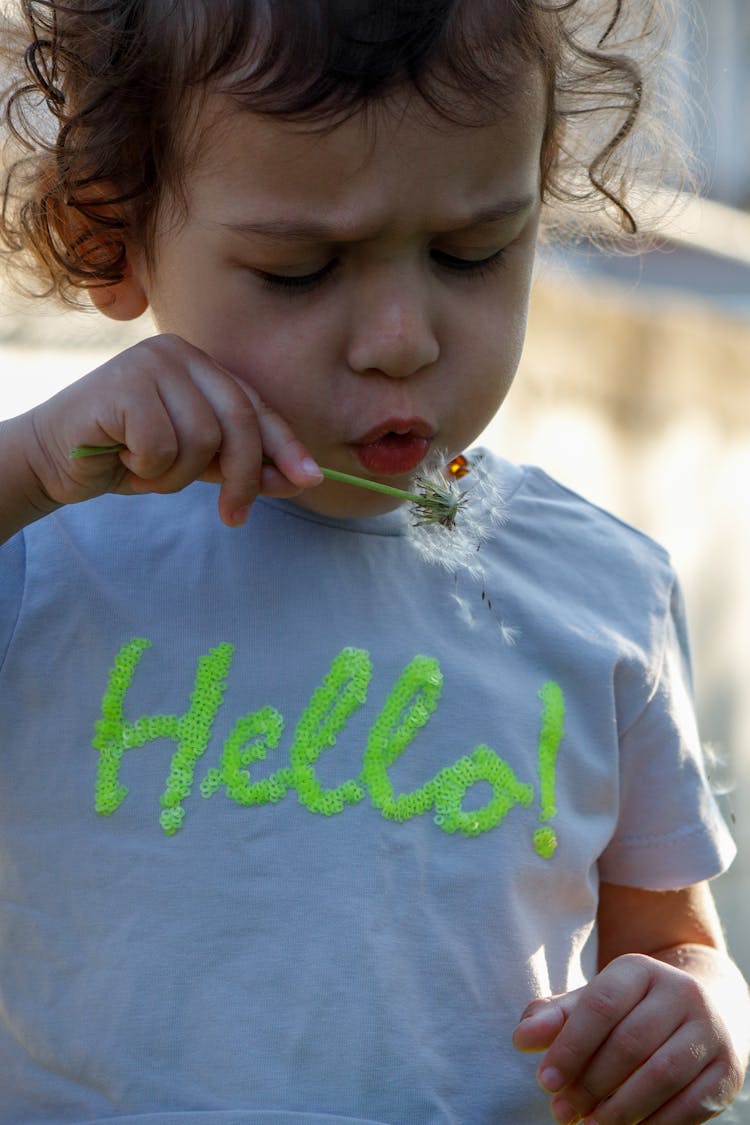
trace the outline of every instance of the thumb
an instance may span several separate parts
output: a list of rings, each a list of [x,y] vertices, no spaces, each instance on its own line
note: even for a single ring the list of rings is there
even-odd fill
[[[534,1052],[546,1050],[558,1035],[575,1006],[582,988],[567,993],[534,1000],[527,1006],[513,1034],[513,1044],[520,1052]]]

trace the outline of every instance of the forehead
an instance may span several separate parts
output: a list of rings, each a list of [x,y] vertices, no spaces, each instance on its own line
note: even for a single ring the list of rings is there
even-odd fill
[[[207,143],[188,177],[187,207],[201,211],[220,208],[229,221],[289,214],[311,217],[334,214],[341,223],[373,225],[390,221],[457,222],[462,215],[503,201],[538,196],[541,147],[546,116],[543,78],[530,67],[514,93],[496,113],[473,125],[450,122],[410,92],[367,108],[330,127],[302,125],[237,109],[224,95],[213,95],[203,107],[201,126]]]

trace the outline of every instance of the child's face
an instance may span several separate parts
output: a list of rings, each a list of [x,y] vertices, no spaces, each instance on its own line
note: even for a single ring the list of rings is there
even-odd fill
[[[187,178],[187,222],[157,232],[152,270],[135,262],[160,330],[181,335],[253,387],[281,414],[322,465],[405,484],[431,447],[453,455],[469,445],[493,416],[509,389],[522,349],[539,209],[539,166],[545,110],[540,80],[529,74],[510,113],[480,128],[450,125],[415,101],[379,109],[369,123],[361,114],[327,133],[221,106],[201,163]],[[326,482],[299,497],[300,505],[330,515],[372,514],[393,505],[378,495]]]

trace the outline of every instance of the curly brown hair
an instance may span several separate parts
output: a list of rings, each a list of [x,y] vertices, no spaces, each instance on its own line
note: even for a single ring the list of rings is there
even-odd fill
[[[194,110],[207,90],[225,90],[240,108],[326,128],[409,83],[444,118],[475,124],[502,110],[521,66],[541,66],[549,96],[541,173],[543,199],[608,213],[620,230],[634,232],[638,226],[629,199],[636,175],[661,148],[653,143],[655,115],[647,111],[660,82],[644,83],[670,32],[673,0],[334,0],[15,0],[16,14],[4,32],[5,70],[15,73],[2,100],[7,136],[0,233],[8,261],[25,267],[38,289],[77,305],[81,290],[120,281],[126,264],[125,238],[150,251],[159,207],[167,193],[179,203],[185,172],[201,149]]]

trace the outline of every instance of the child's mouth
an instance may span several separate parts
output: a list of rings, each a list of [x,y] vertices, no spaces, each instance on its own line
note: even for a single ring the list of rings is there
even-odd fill
[[[381,476],[406,474],[414,471],[425,457],[431,444],[431,439],[424,424],[402,423],[389,424],[389,429],[381,428],[380,432],[373,431],[352,447],[360,463],[367,472]]]

